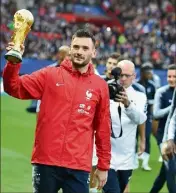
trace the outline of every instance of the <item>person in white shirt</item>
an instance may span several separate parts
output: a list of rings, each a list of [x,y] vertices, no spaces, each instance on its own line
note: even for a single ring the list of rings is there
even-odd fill
[[[119,79],[119,83],[124,87],[124,91],[117,94],[115,100],[110,100],[110,108],[112,124],[112,128],[111,145],[112,145],[111,152],[111,160],[110,169],[108,173],[108,178],[107,182],[103,188],[104,193],[123,193],[127,185],[132,174],[132,171],[134,167],[135,151],[136,138],[137,126],[146,122],[147,117],[146,114],[146,107],[147,99],[145,94],[141,92],[136,91],[132,86],[132,84],[136,77],[134,64],[128,60],[123,60],[118,63],[118,67],[120,67],[122,71]],[[121,117],[119,114],[118,109],[119,105],[121,108]]]

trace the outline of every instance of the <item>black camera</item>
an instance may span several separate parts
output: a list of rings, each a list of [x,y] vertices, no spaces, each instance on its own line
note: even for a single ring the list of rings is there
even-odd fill
[[[125,90],[124,89],[119,83],[118,85],[118,80],[121,74],[121,68],[117,67],[115,68],[111,71],[111,75],[115,78],[111,81],[112,80],[108,81],[109,92],[110,98],[110,99],[115,100],[117,94],[121,94],[119,93]]]

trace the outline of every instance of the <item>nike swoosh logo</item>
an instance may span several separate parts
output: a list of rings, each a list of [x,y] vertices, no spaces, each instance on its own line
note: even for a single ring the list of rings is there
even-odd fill
[[[60,87],[58,86],[63,86],[65,84],[61,83],[56,83],[56,86]]]

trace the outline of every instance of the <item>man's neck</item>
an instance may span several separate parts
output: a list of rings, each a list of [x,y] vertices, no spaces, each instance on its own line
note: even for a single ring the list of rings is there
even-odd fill
[[[87,72],[89,67],[89,64],[86,65],[86,66],[79,68],[75,68],[74,64],[73,67],[73,69],[78,71],[82,74]]]
[[[127,89],[131,88],[132,85],[127,86],[129,87],[124,87],[125,90],[129,90]]]
[[[111,73],[106,73],[106,77],[110,79],[112,78],[112,77]]]

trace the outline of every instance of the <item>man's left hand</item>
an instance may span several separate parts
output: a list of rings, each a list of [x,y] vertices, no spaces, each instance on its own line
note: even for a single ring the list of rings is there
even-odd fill
[[[124,104],[125,108],[128,108],[130,104],[130,102],[128,98],[127,93],[126,94],[125,89],[122,93],[121,91],[120,94],[117,94],[115,100],[115,101],[120,102]]]
[[[171,140],[166,141],[165,144],[167,144],[165,148],[163,150],[162,156],[164,160],[168,161],[170,159],[174,156],[175,153],[176,155],[176,145],[173,140],[169,139]]]

